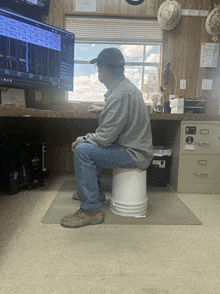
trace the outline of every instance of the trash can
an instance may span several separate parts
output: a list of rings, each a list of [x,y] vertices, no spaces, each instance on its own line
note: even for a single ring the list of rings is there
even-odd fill
[[[153,158],[151,163],[147,170],[147,183],[149,186],[160,187],[166,187],[169,182],[170,178],[170,174],[172,157],[172,150],[166,148],[162,146],[154,146],[153,149]]]

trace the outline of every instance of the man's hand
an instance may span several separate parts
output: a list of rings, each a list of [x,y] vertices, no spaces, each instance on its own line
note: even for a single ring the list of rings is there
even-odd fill
[[[89,106],[87,111],[92,112],[101,112],[102,111],[102,107],[98,106],[94,104]]]
[[[72,151],[74,152],[75,147],[79,144],[75,141],[71,144]]]

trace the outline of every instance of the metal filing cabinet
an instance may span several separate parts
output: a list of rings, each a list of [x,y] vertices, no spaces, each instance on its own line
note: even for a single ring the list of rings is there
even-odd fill
[[[177,191],[187,193],[220,193],[220,121],[210,122],[212,121],[191,122],[184,121],[181,123],[180,146],[178,173],[178,178]]]

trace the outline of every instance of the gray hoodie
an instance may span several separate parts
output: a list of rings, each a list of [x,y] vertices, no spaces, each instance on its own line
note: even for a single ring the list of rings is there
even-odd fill
[[[153,152],[151,128],[150,122],[147,109],[140,92],[136,86],[122,74],[114,83],[105,95],[105,104],[99,117],[99,125],[95,132],[96,133],[90,133],[85,136],[76,138],[77,143],[91,143],[95,145],[99,145],[105,147],[109,146],[112,144],[117,144],[123,147],[131,157],[139,168],[143,170],[149,166],[153,156]]]

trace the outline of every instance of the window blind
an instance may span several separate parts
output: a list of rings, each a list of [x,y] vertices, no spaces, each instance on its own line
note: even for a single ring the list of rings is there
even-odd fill
[[[65,21],[65,30],[70,32],[75,33],[75,41],[78,43],[85,43],[93,42],[104,43],[131,44],[162,44],[162,30],[158,24],[157,20],[128,19],[108,18],[101,18],[73,16],[66,16]]]

